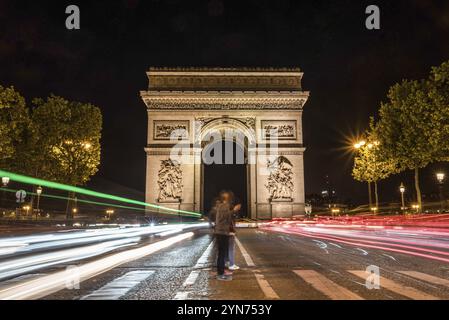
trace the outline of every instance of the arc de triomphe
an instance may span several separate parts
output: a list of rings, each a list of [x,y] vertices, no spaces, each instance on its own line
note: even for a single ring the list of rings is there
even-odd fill
[[[302,90],[301,82],[303,74],[299,69],[221,68],[151,68],[147,73],[149,81],[148,90],[141,92],[141,96],[147,107],[148,117],[148,143],[145,149],[147,156],[146,179],[146,202],[153,203],[166,207],[198,212],[204,212],[204,160],[202,156],[208,143],[216,133],[223,134],[226,130],[240,133],[245,139],[233,140],[245,151],[247,211],[250,218],[265,219],[304,214],[304,183],[303,154],[305,150],[302,135],[302,111],[310,93]],[[182,157],[173,158],[175,148],[181,149]],[[242,177],[228,177],[236,180]]]

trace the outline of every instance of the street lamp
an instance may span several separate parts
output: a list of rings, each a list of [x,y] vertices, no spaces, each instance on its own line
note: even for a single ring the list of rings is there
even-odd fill
[[[107,211],[106,209],[106,213],[108,216],[108,220],[112,219],[111,218],[111,215],[114,214],[114,210],[110,209],[108,209]]]
[[[5,187],[9,184],[10,180],[10,178],[5,176],[6,177],[3,177],[1,178],[3,187]]]
[[[405,210],[405,206],[404,195],[406,189],[403,183],[401,181],[401,184],[399,188],[399,189],[401,193],[401,204],[402,202],[401,210]]]
[[[37,206],[36,211],[37,209],[36,216],[36,221],[40,210],[39,208],[40,202],[40,197],[42,193],[43,190],[41,186],[38,186],[36,190],[37,198]]]
[[[5,189],[9,183],[10,179],[9,177],[5,176],[1,178],[2,184],[2,185]],[[6,205],[6,192],[7,191],[3,190],[2,195],[2,204],[5,203]]]
[[[436,178],[438,182],[439,189],[439,193],[441,210],[442,212],[444,209],[444,203],[443,186],[445,177],[445,173],[441,172],[437,172],[439,173],[436,173]]]
[[[24,207],[23,205],[23,209],[26,211],[26,215],[28,218],[29,209],[30,211],[30,206],[29,205],[25,205]]]

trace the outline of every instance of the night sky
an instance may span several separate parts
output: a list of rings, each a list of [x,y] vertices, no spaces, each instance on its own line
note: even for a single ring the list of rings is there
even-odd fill
[[[146,110],[138,92],[147,88],[146,70],[151,66],[299,67],[304,71],[303,88],[312,92],[304,111],[304,138],[307,149],[305,157],[306,193],[321,192],[326,173],[342,199],[351,199],[355,202],[366,201],[366,186],[351,179],[351,154],[344,152],[345,138],[363,130],[366,126],[370,115],[375,115],[390,86],[404,78],[425,78],[431,67],[449,59],[449,1],[409,0],[397,1],[318,0],[236,1],[209,0],[205,1],[163,0],[143,1],[136,0],[106,1],[42,1],[0,0],[0,84],[13,85],[30,101],[34,97],[44,97],[52,93],[74,100],[90,102],[100,106],[104,117],[102,145],[102,161],[98,177],[140,191],[145,189]],[[381,200],[388,201],[399,196],[396,190],[401,180],[412,190],[412,174],[408,172],[380,185]],[[381,8],[381,31],[370,31],[365,28],[365,7],[374,3]],[[65,27],[65,7],[70,4],[79,5],[81,12],[81,30],[68,31]],[[424,192],[435,192],[434,171],[440,168],[449,169],[448,164],[434,164],[423,173]]]

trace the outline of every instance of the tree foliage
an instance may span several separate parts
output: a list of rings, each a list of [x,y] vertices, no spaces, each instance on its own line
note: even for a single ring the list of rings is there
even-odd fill
[[[379,113],[380,117],[376,127],[382,147],[382,153],[385,158],[394,160],[398,165],[399,171],[410,170],[415,170],[415,185],[418,203],[422,208],[421,193],[419,181],[419,169],[425,167],[433,161],[448,160],[449,140],[449,63],[447,62],[438,67],[433,68],[429,78],[425,80],[404,80],[400,83],[393,85],[390,89],[387,97],[389,101],[382,103]]]
[[[27,129],[30,125],[28,108],[27,110],[25,100],[13,87],[4,87],[0,85],[0,167],[8,169],[12,169],[18,160],[18,147],[24,142]]]
[[[73,185],[80,185],[85,183],[97,172],[100,161],[100,143],[102,124],[102,116],[99,108],[88,103],[72,102],[58,96],[52,95],[45,100],[37,98],[33,100],[34,107],[31,112],[27,107],[24,99],[13,87],[5,88],[0,85],[0,167],[11,171]]]
[[[97,173],[100,160],[100,143],[102,124],[102,116],[99,108],[87,103],[72,102],[58,96],[52,95],[45,100],[36,98],[33,102],[36,107],[32,114],[32,120],[36,127],[36,131],[41,140],[40,144],[44,154],[45,158],[51,169],[47,174],[51,176],[52,180],[73,185],[78,185],[86,183],[93,174]]]

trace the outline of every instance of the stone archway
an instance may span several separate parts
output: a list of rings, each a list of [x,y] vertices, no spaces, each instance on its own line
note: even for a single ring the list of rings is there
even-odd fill
[[[238,181],[243,186],[237,185],[228,181],[223,181],[217,184],[223,186],[222,188],[216,188],[213,192],[218,192],[222,189],[231,189],[243,203],[242,215],[246,217],[250,215],[251,210],[250,206],[251,200],[251,185],[255,185],[255,177],[254,172],[251,176],[251,166],[254,165],[248,158],[249,154],[254,150],[256,143],[255,130],[250,126],[251,122],[246,119],[237,119],[226,117],[219,118],[203,120],[201,123],[197,124],[199,128],[195,144],[201,149],[201,162],[198,166],[196,171],[200,176],[196,178],[201,181],[199,190],[196,201],[201,204],[200,211],[204,212],[208,212],[208,201],[211,201],[210,197],[206,197],[206,189],[209,187],[207,179],[206,173],[210,167],[215,165],[222,169],[228,167],[228,173],[236,175],[237,172],[243,176],[230,176],[218,175],[222,179],[233,179]],[[220,144],[224,142],[218,149],[230,146],[234,147],[229,158],[229,150],[222,150],[224,155],[223,162],[230,161],[230,163],[210,164],[205,163],[205,152],[208,152],[207,148],[213,144]],[[240,149],[241,153],[234,154]]]
[[[145,149],[147,154],[146,191],[146,202],[157,203],[161,206],[199,212],[203,210],[203,191],[202,153],[206,143],[205,137],[212,132],[222,133],[230,129],[240,132],[248,142],[244,147],[247,164],[248,198],[248,207],[249,217],[256,219],[269,219],[275,217],[287,217],[304,214],[304,183],[303,154],[305,150],[302,137],[302,109],[310,93],[302,91],[301,85],[302,73],[297,69],[223,69],[219,68],[199,69],[192,68],[180,69],[161,69],[153,68],[148,72],[149,86],[147,91],[142,91],[141,96],[147,107],[148,117],[148,143]],[[170,161],[174,146],[181,146],[186,153],[181,162]],[[276,148],[272,148],[275,140]]]

